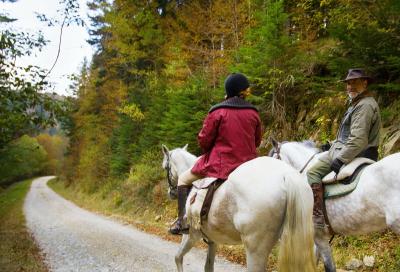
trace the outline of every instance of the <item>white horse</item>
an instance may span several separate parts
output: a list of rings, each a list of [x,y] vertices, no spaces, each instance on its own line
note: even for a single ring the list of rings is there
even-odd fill
[[[215,193],[207,220],[203,223],[201,231],[190,228],[188,235],[183,235],[181,246],[175,257],[175,261],[179,272],[183,271],[183,256],[205,235],[209,242],[205,271],[213,271],[216,248],[216,244],[238,244],[243,243],[245,247],[248,271],[257,272],[264,272],[267,264],[267,258],[277,240],[281,237],[279,271],[284,272],[303,271],[307,272],[316,270],[313,248],[312,205],[312,192],[309,186],[293,168],[282,161],[267,157],[260,157],[243,164],[230,174],[229,178],[223,183]],[[186,151],[186,146],[169,151],[167,147],[163,145],[164,160],[162,165],[167,172],[170,195],[174,195],[178,176],[194,164],[196,157]],[[189,196],[186,208],[189,208],[192,192]]]
[[[366,167],[362,173],[356,189],[349,194],[341,197],[326,199],[326,206],[327,214],[331,227],[335,233],[345,235],[354,235],[365,234],[376,231],[380,231],[389,228],[399,235],[400,233],[400,152],[386,157],[379,161]],[[273,148],[271,155],[288,163],[298,170],[303,169],[302,174],[306,175],[307,170],[314,164],[323,153],[317,154],[319,151],[312,142],[308,141],[304,142],[293,142],[279,143],[273,140]],[[315,242],[318,249],[318,257],[322,257],[324,262],[325,270],[331,272],[336,270],[329,242],[329,233],[316,230]]]

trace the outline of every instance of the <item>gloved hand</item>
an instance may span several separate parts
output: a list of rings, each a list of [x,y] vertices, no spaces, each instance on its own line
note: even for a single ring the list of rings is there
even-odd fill
[[[322,144],[320,148],[321,148],[322,151],[328,151],[329,150],[331,146],[330,142],[327,141],[326,143]]]
[[[340,170],[344,163],[338,159],[337,158],[332,161],[334,162],[332,162],[330,167],[332,171],[333,171],[337,174],[338,174]]]

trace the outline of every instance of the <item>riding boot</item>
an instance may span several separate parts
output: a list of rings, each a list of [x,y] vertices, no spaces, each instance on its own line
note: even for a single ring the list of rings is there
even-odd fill
[[[312,183],[311,186],[313,193],[314,198],[313,215],[313,221],[316,228],[320,228],[324,229],[326,227],[323,210],[323,204],[324,206],[323,199],[323,187],[322,183]]]
[[[186,185],[182,185],[177,187],[178,195],[178,218],[174,223],[174,225],[170,228],[169,232],[172,234],[176,235],[187,234],[189,229],[184,219],[185,213],[186,208],[185,210],[186,201],[190,191],[191,187],[191,186]]]

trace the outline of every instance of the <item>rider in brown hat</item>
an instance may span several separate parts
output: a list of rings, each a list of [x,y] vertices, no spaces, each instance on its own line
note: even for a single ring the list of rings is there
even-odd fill
[[[314,205],[313,216],[315,227],[326,228],[323,212],[323,195],[322,178],[333,170],[337,174],[342,166],[350,162],[357,157],[365,157],[376,161],[378,157],[378,152],[379,136],[381,125],[379,106],[367,88],[371,78],[367,76],[364,70],[356,68],[349,70],[346,78],[341,81],[346,83],[346,90],[349,97],[350,105],[342,120],[340,127],[335,140],[327,153],[320,157],[319,161],[312,167],[307,172],[308,181],[312,188],[314,196]]]

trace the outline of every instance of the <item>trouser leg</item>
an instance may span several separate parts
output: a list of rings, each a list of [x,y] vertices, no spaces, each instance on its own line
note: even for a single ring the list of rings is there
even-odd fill
[[[313,213],[313,220],[316,227],[322,228],[326,227],[323,210],[324,204],[323,193],[324,195],[323,189],[322,178],[331,171],[330,167],[330,163],[323,161],[318,161],[314,166],[310,168],[307,174],[308,181],[311,186],[313,193],[314,200]]]
[[[178,235],[183,234],[188,232],[188,226],[186,226],[184,218],[186,209],[186,203],[188,195],[189,195],[192,184],[195,180],[203,178],[192,173],[191,173],[190,169],[180,175],[178,179],[178,185],[177,189],[178,197],[178,217],[174,224],[170,229],[169,232],[172,234]]]
[[[193,182],[199,179],[203,178],[203,177],[192,173],[191,170],[192,169],[188,169],[180,175],[179,174],[178,181],[178,186],[186,185],[191,186]]]

